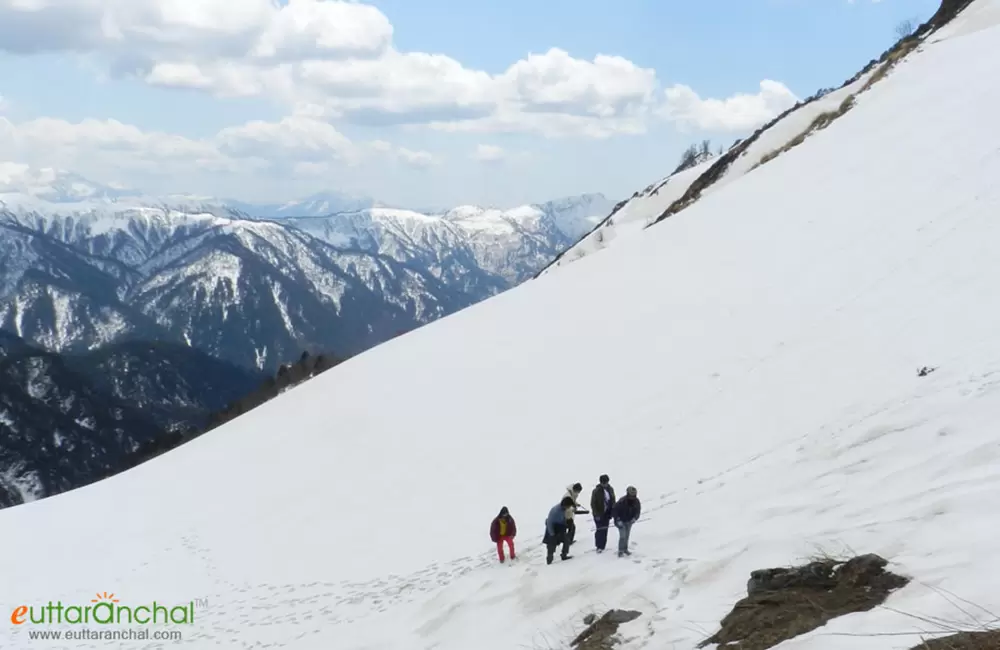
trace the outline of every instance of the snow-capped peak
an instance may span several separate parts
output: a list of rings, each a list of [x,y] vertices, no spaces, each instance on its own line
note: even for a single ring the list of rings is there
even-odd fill
[[[34,168],[22,163],[8,162],[0,162],[0,194],[22,194],[54,203],[71,203],[94,199],[111,200],[125,196],[134,196],[138,193],[119,184],[105,185],[91,181],[69,171],[50,167]]]
[[[491,228],[502,230],[508,230],[516,225],[549,219],[552,225],[564,235],[574,241],[590,230],[610,212],[614,204],[602,194],[594,193],[560,198],[540,204],[525,204],[505,209],[472,205],[460,205],[445,212],[441,217],[464,227],[479,229]]]
[[[473,218],[483,215],[488,209],[477,205],[461,205],[452,208],[443,214],[443,218],[451,220],[457,220]]]

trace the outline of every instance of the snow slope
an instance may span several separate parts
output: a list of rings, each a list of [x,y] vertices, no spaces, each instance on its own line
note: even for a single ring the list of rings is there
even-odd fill
[[[994,63],[1000,56],[1000,28],[991,25],[928,45],[860,98],[855,108],[809,140],[635,238],[379,346],[176,450],[94,486],[0,512],[0,557],[5,558],[1,607],[55,600],[87,603],[96,589],[112,591],[124,602],[206,600],[183,637],[185,647],[391,650],[560,647],[579,629],[583,611],[612,606],[638,609],[644,615],[622,627],[627,649],[694,648],[742,596],[750,570],[798,562],[819,550],[881,553],[915,581],[877,610],[845,617],[780,647],[807,650],[909,649],[932,627],[905,614],[932,615],[961,623],[966,616],[944,596],[943,588],[992,611],[1000,611],[994,507],[1000,497],[1000,450],[995,431],[1000,409],[1000,255],[999,123],[993,115],[1000,98]],[[645,517],[633,530],[633,559],[585,554],[590,526],[582,519],[576,560],[546,568],[539,543],[544,516],[571,480],[590,486],[605,471],[618,490],[637,485]],[[519,523],[520,564],[496,566],[486,532],[500,505],[508,505]],[[24,629],[0,626],[2,647],[164,647],[153,642],[98,645],[29,641]],[[924,364],[938,369],[924,378],[915,373]]]
[[[566,250],[537,275],[543,275],[607,247],[624,236],[638,234],[661,219],[663,214],[696,183],[711,176],[712,180],[700,190],[699,199],[741,178],[780,154],[795,143],[806,139],[816,132],[816,123],[850,108],[858,94],[867,90],[874,77],[881,73],[881,65],[874,65],[838,88],[803,101],[759,130],[723,170],[716,175],[712,169],[719,160],[713,157],[701,161],[693,167],[670,175],[636,194],[595,229]],[[972,19],[972,24],[979,25],[983,20]]]
[[[693,182],[715,162],[714,158],[710,158],[694,166],[666,177],[649,186],[629,199],[616,211],[603,220],[600,225],[587,234],[561,255],[539,275],[545,274],[551,269],[563,266],[602,249],[624,236],[640,233],[658,217],[675,201],[681,198]]]

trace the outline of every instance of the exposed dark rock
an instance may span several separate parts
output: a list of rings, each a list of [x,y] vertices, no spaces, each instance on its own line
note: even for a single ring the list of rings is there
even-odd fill
[[[885,571],[887,561],[875,554],[866,554],[845,562],[829,559],[815,561],[799,567],[762,569],[752,572],[747,585],[748,596],[735,604],[732,610],[721,622],[721,629],[697,647],[718,644],[720,650],[764,650],[792,638],[811,631],[842,615],[869,610],[884,602],[891,592],[907,585],[910,579]]]
[[[974,631],[962,632],[924,641],[910,649],[912,650],[1000,650],[1000,630],[989,630],[987,631]]]
[[[594,621],[595,615],[591,614],[583,621],[589,626],[572,641],[570,645],[580,650],[611,650],[617,642],[616,635],[619,626],[641,616],[641,612],[633,611],[612,609]]]
[[[914,33],[918,36],[924,32],[922,31],[937,29],[953,20],[957,15],[971,4],[973,0],[942,0],[940,7],[934,15]]]

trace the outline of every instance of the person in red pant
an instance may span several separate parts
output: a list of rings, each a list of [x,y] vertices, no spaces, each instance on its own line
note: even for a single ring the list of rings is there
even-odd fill
[[[502,564],[505,560],[503,548],[505,542],[512,560],[516,558],[513,540],[516,535],[516,523],[509,513],[508,509],[505,505],[501,509],[497,517],[492,521],[490,531],[491,540],[496,543],[499,560]]]

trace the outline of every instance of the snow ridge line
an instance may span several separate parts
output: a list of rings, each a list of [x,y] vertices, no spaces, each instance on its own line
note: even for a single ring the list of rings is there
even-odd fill
[[[581,236],[578,240],[567,247],[562,251],[552,260],[541,269],[533,275],[531,279],[537,279],[551,267],[555,267],[562,257],[571,251],[580,243],[588,238],[597,231],[606,225],[610,224],[613,217],[627,204],[632,200],[639,197],[642,193],[636,191],[632,196],[622,200],[615,205],[609,215],[600,221],[592,228]],[[650,190],[658,183],[662,186],[667,180],[662,180],[650,184],[643,192]]]
[[[838,114],[818,127],[824,128],[849,110],[857,96],[866,91],[886,76],[891,69],[913,51],[922,40],[950,22],[969,6],[975,0],[943,0],[940,9],[912,34],[900,39],[877,59],[873,59],[860,71],[833,90],[840,90],[855,82],[881,63],[883,67],[876,72],[860,91],[847,99]],[[820,99],[828,93],[817,92],[812,96],[785,111],[732,148],[722,156],[700,177],[693,182],[684,195],[668,207],[663,213],[644,228],[649,228],[690,206],[700,199],[702,192],[722,177],[734,161],[738,158],[766,131],[795,111]],[[798,144],[816,128],[812,125],[807,131],[791,141]],[[768,161],[761,161],[755,168]]]
[[[649,221],[642,229],[648,228],[692,205],[701,198],[702,193],[725,175],[733,163],[739,158],[767,131],[796,111],[854,83],[881,64],[881,69],[877,70],[858,92],[849,95],[835,111],[822,114],[805,130],[788,141],[785,146],[777,148],[751,167],[746,174],[804,141],[812,133],[827,127],[853,107],[858,95],[870,89],[873,85],[887,76],[891,69],[915,49],[925,38],[950,22],[976,0],[942,0],[942,4],[934,15],[908,36],[901,38],[877,59],[873,59],[860,71],[837,87],[818,91],[781,113],[748,137],[735,143],[692,183],[681,197],[669,205],[661,215]],[[611,213],[573,243],[558,254],[552,261],[533,275],[530,279],[537,279],[559,263],[563,257],[597,232],[613,223],[613,217],[629,202],[643,196],[656,194],[657,185],[662,186],[679,172],[675,172],[665,178],[654,182],[615,205]]]

